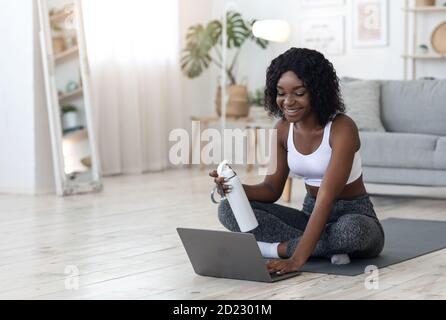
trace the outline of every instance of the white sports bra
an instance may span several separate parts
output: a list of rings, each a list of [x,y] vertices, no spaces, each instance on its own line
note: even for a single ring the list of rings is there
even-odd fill
[[[320,187],[331,158],[332,150],[329,143],[332,121],[331,121],[325,126],[322,142],[316,151],[308,155],[304,155],[298,152],[294,143],[294,123],[291,123],[290,126],[287,145],[288,149],[288,153],[287,157],[288,161],[288,165],[291,173],[303,178],[306,184],[311,186]],[[362,175],[362,163],[359,151],[355,153],[352,169],[347,184],[354,182]]]

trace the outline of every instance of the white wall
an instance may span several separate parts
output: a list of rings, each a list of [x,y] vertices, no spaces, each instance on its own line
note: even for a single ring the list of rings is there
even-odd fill
[[[340,77],[347,76],[368,79],[403,79],[403,60],[401,56],[403,52],[404,17],[402,9],[405,0],[388,0],[389,8],[388,45],[383,47],[369,48],[352,48],[352,18],[353,0],[345,0],[344,6],[337,6],[317,8],[302,8],[299,0],[232,0],[214,0],[209,18],[202,14],[200,23],[222,15],[225,4],[232,3],[237,11],[241,12],[246,19],[286,19],[291,25],[292,33],[288,42],[283,44],[271,43],[266,51],[253,44],[248,44],[243,50],[239,60],[238,77],[248,84],[251,90],[264,85],[266,68],[274,57],[291,47],[300,47],[299,39],[300,21],[304,18],[343,15],[345,19],[345,54],[326,56],[333,63]],[[206,73],[206,82],[204,77],[199,80],[201,85],[196,87],[185,82],[191,91],[188,92],[187,100],[200,96],[200,107],[195,105],[194,113],[215,115],[213,97],[208,96],[209,91],[214,95],[218,74],[217,70]],[[446,64],[443,59],[438,61],[424,61],[419,63],[418,73],[417,77],[432,76],[439,78],[446,78]],[[441,21],[446,19],[444,13],[420,17],[419,24],[420,43],[429,43],[429,36],[434,27]]]
[[[183,107],[193,115],[202,114],[212,114],[213,109],[214,93],[213,89],[217,81],[213,74],[214,74],[213,69],[205,72],[198,78],[194,79],[190,79],[183,75],[182,77],[183,99]],[[180,10],[180,49],[183,49],[185,45],[185,40],[188,28],[195,24],[208,22],[210,20],[212,12],[212,1],[206,0],[179,0]]]
[[[35,13],[35,0],[10,1],[6,0],[0,0],[0,36],[2,40],[2,50],[0,50],[0,115],[0,148],[1,152],[0,163],[0,192],[35,193],[52,190],[51,166],[51,157],[49,151],[48,129],[44,127],[47,116],[45,108],[42,75],[36,62],[41,56],[36,56],[37,42],[37,31],[35,27],[36,18]]]
[[[32,191],[34,187],[34,172],[33,131],[34,127],[33,106],[33,62],[32,5],[30,1],[15,1],[1,0],[0,21],[0,27],[2,42],[2,48],[8,48],[0,51],[0,68],[1,72],[0,83],[0,106],[1,110],[0,125],[0,148],[2,155],[0,159],[0,187],[2,191],[9,188],[15,190]]]

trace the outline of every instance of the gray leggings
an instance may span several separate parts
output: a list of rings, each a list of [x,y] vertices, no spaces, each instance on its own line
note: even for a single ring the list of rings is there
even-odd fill
[[[352,200],[337,200],[334,204],[325,228],[317,245],[313,252],[311,257],[330,257],[335,254],[348,254],[352,257],[363,258],[369,258],[378,256],[384,247],[384,231],[376,215],[368,194]],[[315,199],[308,195],[304,199],[302,211],[272,203],[264,203],[251,201],[251,205],[259,223],[258,227],[251,232],[255,237],[257,241],[272,243],[288,241],[287,254],[291,258],[305,229],[315,204]],[[218,216],[221,223],[229,230],[233,232],[240,232],[239,228],[228,201],[224,200],[219,204]]]

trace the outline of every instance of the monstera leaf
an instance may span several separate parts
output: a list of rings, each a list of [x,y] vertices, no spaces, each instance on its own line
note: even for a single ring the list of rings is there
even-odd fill
[[[259,38],[255,37],[253,33],[252,32],[252,28],[254,24],[257,20],[252,20],[249,25],[249,39],[253,41],[259,46],[263,49],[267,49],[265,48],[267,47],[269,42],[266,40]]]
[[[187,42],[181,58],[181,67],[182,69],[188,77],[193,78],[198,77],[204,70],[208,68],[212,60],[210,53],[211,49],[215,46],[218,40],[221,27],[218,22],[215,21],[210,23],[205,27],[199,24],[189,27],[186,38]]]
[[[227,12],[227,45],[228,49],[236,48],[240,48],[244,43],[249,36],[250,35],[250,31],[239,13],[231,11]]]
[[[215,20],[210,22],[205,26],[199,24],[189,27],[186,37],[186,45],[182,52],[181,61],[181,67],[185,75],[190,78],[194,78],[199,76],[213,63],[221,69],[221,57],[220,57],[222,30],[222,25],[221,21]],[[240,14],[234,11],[229,11],[227,14],[227,41],[226,45],[228,49],[235,49],[239,50],[247,40],[252,40],[262,48],[266,48],[268,42],[254,37],[251,30],[253,22],[245,22]],[[233,74],[233,69],[239,52],[237,52],[231,65],[225,69],[232,83],[235,83],[235,78]],[[217,54],[217,58],[212,56],[213,48]]]

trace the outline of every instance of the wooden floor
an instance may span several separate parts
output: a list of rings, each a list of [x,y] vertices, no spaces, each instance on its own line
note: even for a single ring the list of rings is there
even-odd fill
[[[169,172],[135,176],[105,178],[105,191],[100,194],[59,198],[53,195],[37,196],[22,196],[0,195],[0,299],[361,299],[446,299],[446,250],[439,251],[380,270],[378,290],[367,290],[364,285],[365,275],[349,277],[304,273],[300,276],[273,284],[268,284],[202,277],[195,275],[176,232],[176,227],[193,227],[223,230],[217,221],[216,206],[209,201],[209,192],[213,185],[206,172],[195,170],[174,170]],[[440,200],[381,197],[372,197],[379,218],[397,217],[446,220],[446,200]],[[293,205],[300,208],[304,194],[302,185],[296,180],[293,186]],[[260,178],[241,173],[244,183],[256,183]],[[70,277],[72,270],[79,270],[79,277]],[[78,280],[79,286],[78,290],[68,288]]]

